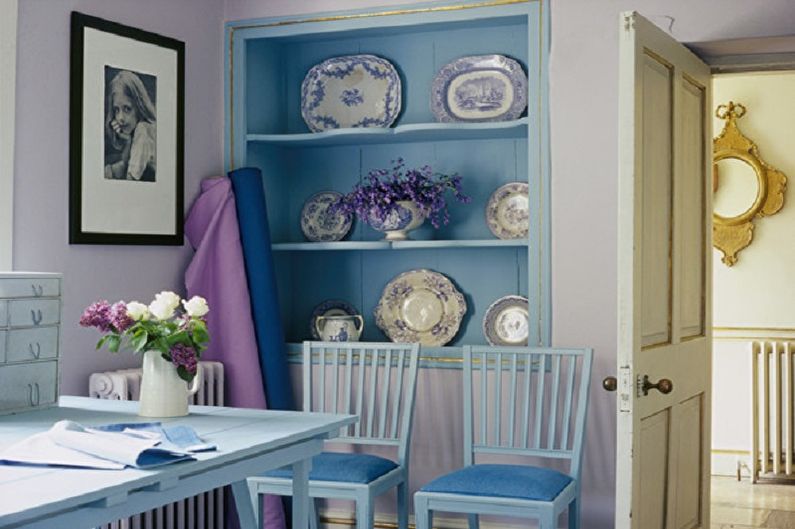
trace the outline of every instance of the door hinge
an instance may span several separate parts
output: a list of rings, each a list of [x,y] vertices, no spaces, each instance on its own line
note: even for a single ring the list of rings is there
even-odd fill
[[[634,388],[630,366],[621,366],[618,371],[618,390],[619,410],[620,412],[629,413],[631,410],[631,404],[632,392]]]

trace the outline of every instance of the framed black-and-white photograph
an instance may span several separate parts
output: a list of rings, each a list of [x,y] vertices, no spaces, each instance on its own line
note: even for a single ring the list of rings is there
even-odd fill
[[[70,244],[146,244],[183,245],[184,130],[184,42],[73,11],[71,32],[70,157]]]

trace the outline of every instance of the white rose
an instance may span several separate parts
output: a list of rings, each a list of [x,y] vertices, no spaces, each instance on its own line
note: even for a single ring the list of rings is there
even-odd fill
[[[126,305],[127,311],[128,316],[135,321],[144,321],[148,319],[149,315],[149,311],[147,306],[141,303],[136,301],[132,301]]]
[[[157,299],[151,303],[148,308],[150,313],[157,319],[162,321],[171,318],[174,314],[175,307],[173,307],[164,300],[162,299]]]
[[[171,291],[163,291],[155,295],[154,303],[158,303],[170,308],[172,312],[179,306],[180,302],[180,296],[175,293]]]
[[[182,303],[186,312],[189,316],[199,318],[205,315],[209,312],[209,308],[206,299],[200,296],[194,296],[189,300],[182,300]]]

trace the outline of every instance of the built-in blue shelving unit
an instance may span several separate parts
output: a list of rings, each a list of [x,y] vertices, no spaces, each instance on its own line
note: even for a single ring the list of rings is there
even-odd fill
[[[427,267],[449,276],[464,294],[469,310],[457,338],[445,348],[423,348],[425,356],[442,359],[459,355],[461,344],[485,344],[481,322],[486,308],[501,295],[518,294],[529,297],[532,345],[549,343],[549,173],[547,149],[547,98],[546,91],[547,23],[539,2],[516,0],[483,0],[403,6],[385,11],[356,11],[289,18],[236,21],[227,24],[226,151],[228,169],[253,165],[262,169],[277,269],[280,303],[290,352],[296,353],[300,342],[309,338],[309,317],[315,305],[327,299],[343,299],[355,305],[366,318],[362,340],[387,341],[374,322],[373,311],[387,282],[401,272]],[[428,164],[441,173],[459,172],[464,178],[464,191],[472,197],[471,204],[450,203],[450,223],[435,231],[428,223],[411,235],[416,240],[391,242],[369,227],[357,222],[345,241],[324,243],[307,242],[300,231],[299,215],[306,198],[321,190],[348,191],[372,169],[387,167],[400,156],[409,167]],[[374,54],[393,62],[401,77],[403,92],[401,115],[391,128],[342,129],[311,134],[300,115],[300,85],[309,68],[330,57],[358,53]],[[431,82],[440,68],[460,56],[503,53],[520,62],[529,76],[528,111],[518,120],[493,123],[436,123],[429,107]],[[493,190],[511,181],[528,181],[531,195],[531,229],[526,240],[498,240],[491,234],[485,222],[485,206]]]

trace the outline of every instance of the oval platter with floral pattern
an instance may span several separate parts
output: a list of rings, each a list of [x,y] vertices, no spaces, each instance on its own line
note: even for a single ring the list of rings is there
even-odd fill
[[[312,67],[306,75],[301,87],[301,114],[311,132],[320,132],[331,129],[369,127],[389,127],[396,120],[401,109],[401,81],[396,69],[388,60],[372,55],[360,54],[330,58]]]

